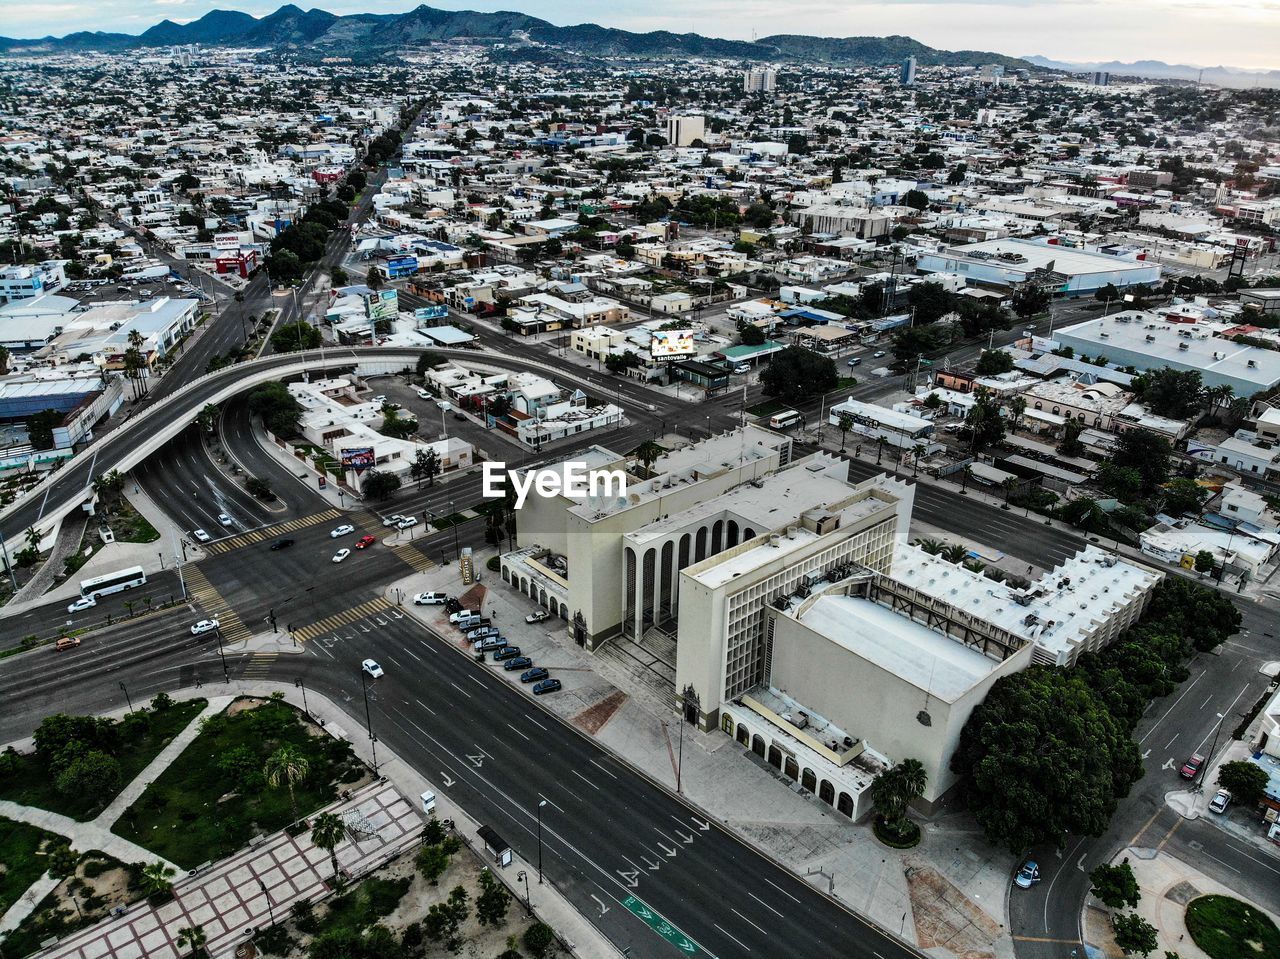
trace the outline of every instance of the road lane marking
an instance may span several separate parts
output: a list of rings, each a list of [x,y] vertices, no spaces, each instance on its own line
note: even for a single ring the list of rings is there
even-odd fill
[[[588,779],[583,776],[575,770],[570,770],[575,776],[599,792],[599,787]]]
[[[435,711],[428,706],[420,700],[414,699],[415,703],[419,706],[426,710],[433,715],[436,715]]]
[[[803,905],[800,899],[783,889],[775,883],[763,876],[759,876],[763,881],[770,885],[799,905]]]
[[[506,726],[522,738],[529,742],[533,741],[529,737],[515,727],[508,723],[507,722]]]
[[[470,693],[469,693],[464,690],[457,684],[452,681],[449,681],[451,686],[452,686],[469,699],[473,698]]]
[[[527,719],[536,726],[545,731],[548,731],[547,727],[542,724],[536,720],[526,714],[526,719]]]
[[[740,947],[750,953],[750,947],[747,946],[731,934],[717,923],[713,923],[714,927]]]
[[[424,662],[421,658],[406,647],[402,647],[402,651],[416,660],[420,662]]]
[[[616,781],[619,778],[594,759],[590,759],[589,761],[607,775]]]
[[[1179,737],[1180,733],[1175,733],[1175,734],[1166,745],[1165,749],[1169,749],[1176,740]]]
[[[754,928],[762,934],[767,936],[768,934],[765,930],[757,925],[737,910],[731,907],[731,911],[746,923]]]
[[[474,682],[482,688],[488,691],[488,688],[485,683],[472,673],[468,672],[466,675]]]
[[[1169,707],[1169,708],[1138,741],[1140,746],[1146,739],[1169,715],[1178,704],[1191,690],[1205,674],[1203,671],[1195,677],[1187,687]]]
[[[785,918],[783,914],[759,897],[749,892],[748,895],[780,918]]]
[[[539,793],[539,798],[543,800],[556,809],[563,813],[567,812],[564,809],[543,793]]]

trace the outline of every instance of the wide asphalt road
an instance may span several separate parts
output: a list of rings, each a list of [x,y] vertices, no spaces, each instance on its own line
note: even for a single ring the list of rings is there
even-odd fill
[[[538,862],[538,817],[540,808],[544,875],[587,917],[632,957],[707,956],[835,956],[900,959],[918,955],[807,885],[618,760],[529,695],[529,687],[515,688],[403,613],[370,616],[369,629],[325,647],[311,642],[303,655],[282,656],[257,676],[287,683],[299,679],[347,711],[352,736],[364,735],[365,714],[359,661],[370,656],[384,665],[386,676],[370,683],[370,713],[375,736],[481,821],[493,827],[527,862]],[[41,710],[102,708],[123,702],[122,681],[137,703],[159,689],[192,684],[200,676],[215,691],[222,673],[212,641],[188,636],[188,617],[173,613],[105,635],[54,661],[28,654],[0,664],[0,696],[7,704],[0,731],[7,738],[27,734]],[[641,909],[655,912],[668,931],[664,937],[636,916]],[[247,657],[233,654],[230,675],[241,675]],[[98,697],[60,696],[58,691],[90,690]],[[17,715],[29,725],[15,729]]]

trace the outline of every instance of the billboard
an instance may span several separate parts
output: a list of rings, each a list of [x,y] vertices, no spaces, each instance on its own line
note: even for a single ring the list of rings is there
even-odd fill
[[[238,251],[241,244],[241,235],[237,233],[214,234],[214,245],[217,250],[224,251]]]
[[[448,306],[441,304],[414,309],[414,317],[416,322],[421,323],[432,320],[448,318]]]
[[[344,448],[340,451],[341,463],[345,470],[355,470],[358,474],[361,470],[372,468],[375,464],[374,447],[359,447],[357,448]]]
[[[390,320],[395,319],[398,313],[398,292],[394,289],[388,289],[372,295],[368,299],[368,314],[371,321],[376,321],[385,319]]]
[[[651,335],[650,350],[651,357],[656,360],[692,356],[696,351],[694,339],[694,331],[690,329],[655,330]]]

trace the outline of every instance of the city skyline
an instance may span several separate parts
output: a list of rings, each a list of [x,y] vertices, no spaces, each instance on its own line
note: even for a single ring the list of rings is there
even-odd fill
[[[1120,6],[1089,0],[1053,4],[1037,0],[895,0],[859,5],[856,10],[829,0],[810,0],[781,7],[750,1],[729,6],[722,0],[709,0],[695,8],[629,0],[592,9],[555,0],[459,0],[440,0],[429,5],[448,10],[514,10],[564,26],[587,22],[639,32],[665,30],[738,40],[781,33],[800,33],[827,37],[907,35],[937,48],[988,50],[1016,57],[1039,55],[1072,62],[1157,60],[1205,67],[1221,65],[1260,70],[1280,67],[1280,9],[1259,0],[1243,4],[1173,0],[1147,0]],[[261,18],[279,7],[273,3],[239,3],[214,0],[105,0],[97,3],[64,2],[6,9],[5,35],[21,39],[63,35],[80,30],[139,33],[165,18],[184,24],[214,9],[235,9]],[[419,5],[411,0],[332,0],[312,5],[339,15],[358,13],[400,14]],[[1088,32],[1074,29],[1083,22],[1090,25]],[[1141,38],[1141,46],[1130,45],[1133,37]]]

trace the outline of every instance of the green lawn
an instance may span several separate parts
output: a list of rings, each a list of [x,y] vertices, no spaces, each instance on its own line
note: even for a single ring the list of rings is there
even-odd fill
[[[411,880],[407,878],[397,879],[387,879],[371,877],[363,881],[348,893],[331,900],[321,924],[321,932],[346,927],[358,932],[372,925],[393,912],[409,888]]]
[[[72,884],[79,910],[56,890],[46,895],[27,918],[4,939],[4,956],[16,959],[39,951],[40,943],[51,938],[63,938],[102,919],[119,900],[116,896],[99,895],[95,891],[101,881],[108,889],[113,882],[126,884],[125,900],[132,901],[140,896],[139,882],[140,870],[131,870],[114,858],[96,850],[85,853],[81,858],[76,874],[78,882]]]
[[[1257,959],[1280,956],[1280,931],[1272,921],[1258,909],[1244,902],[1227,896],[1210,895],[1197,898],[1188,905],[1185,916],[1188,930],[1194,942],[1213,959]]]
[[[288,826],[293,819],[288,788],[267,786],[262,771],[268,756],[283,744],[295,746],[309,762],[309,775],[295,786],[298,815],[304,816],[335,799],[341,782],[354,782],[365,769],[354,757],[349,744],[325,734],[313,735],[317,727],[300,719],[298,711],[284,703],[270,702],[228,716],[225,712],[207,721],[200,735],[118,820],[114,831],[187,869],[225,856],[244,846],[255,834],[272,832]]]
[[[45,872],[45,858],[38,853],[47,841],[57,845],[66,841],[28,824],[0,818],[0,862],[5,865],[0,871],[0,915],[21,898],[31,884]]]
[[[53,811],[81,821],[91,820],[114,799],[114,795],[64,795],[57,790],[52,776],[40,758],[33,754],[23,754],[16,757],[16,767],[10,774],[0,778],[0,798]],[[121,737],[119,749],[115,756],[120,766],[122,787],[132,781],[178,733],[185,728],[208,704],[204,698],[174,703],[162,711],[147,710],[150,722],[123,722],[119,724]]]

